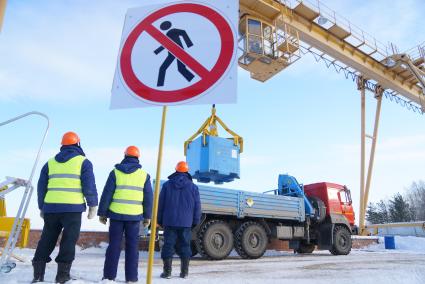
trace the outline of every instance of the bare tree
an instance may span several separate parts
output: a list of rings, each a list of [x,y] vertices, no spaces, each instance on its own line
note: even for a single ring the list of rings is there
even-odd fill
[[[414,220],[419,221],[425,221],[425,181],[421,181],[413,182],[412,184],[406,191],[406,199],[410,206],[410,210],[411,210],[413,214]]]

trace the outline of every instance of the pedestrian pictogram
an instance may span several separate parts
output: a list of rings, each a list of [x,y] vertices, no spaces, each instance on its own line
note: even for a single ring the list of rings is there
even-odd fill
[[[172,27],[172,23],[169,21],[165,21],[160,25],[161,30],[162,30],[170,30],[166,33],[168,37],[182,48],[184,48],[181,38],[183,38],[184,42],[189,49],[193,44],[185,30],[175,29],[170,29]],[[157,87],[164,86],[164,82],[166,73],[166,71],[174,61],[177,58],[170,52],[168,52],[168,55],[164,62],[161,66],[159,70],[158,80]],[[193,73],[187,69],[186,65],[179,60],[177,60],[178,70],[185,79],[190,82],[194,77]],[[158,54],[166,48],[164,46],[161,46],[153,52],[156,54]]]
[[[237,68],[236,53],[236,34],[237,4],[231,5],[226,1],[187,2],[166,5],[149,6],[129,11],[127,15],[112,93],[111,108],[124,108],[154,105],[195,104],[228,103],[236,102],[236,72]]]

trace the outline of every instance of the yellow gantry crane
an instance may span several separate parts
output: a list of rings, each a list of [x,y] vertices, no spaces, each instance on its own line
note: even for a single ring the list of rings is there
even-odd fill
[[[3,22],[6,6],[6,4],[7,0],[0,0],[0,33],[1,31]]]
[[[381,108],[382,97],[384,96],[416,112],[424,114],[425,110],[425,42],[406,52],[400,53],[395,45],[386,46],[344,18],[340,16],[318,0],[240,0],[239,49],[239,66],[250,72],[252,78],[264,82],[294,63],[302,56],[308,53],[313,55],[317,61],[324,61],[328,68],[334,68],[336,72],[342,73],[356,81],[358,89],[361,93],[361,156],[359,225],[361,234],[365,234],[365,215],[372,175]],[[366,90],[373,92],[377,101],[373,135],[367,135],[365,131],[365,96]],[[366,171],[366,138],[370,138],[372,142],[368,166]]]

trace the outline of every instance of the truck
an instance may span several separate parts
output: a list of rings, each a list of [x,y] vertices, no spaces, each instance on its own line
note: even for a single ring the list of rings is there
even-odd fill
[[[262,257],[266,250],[269,242],[275,239],[289,241],[289,248],[300,254],[312,253],[316,247],[321,250],[329,250],[332,255],[346,255],[350,253],[352,244],[351,235],[356,232],[355,219],[350,191],[346,186],[333,183],[323,182],[306,185],[300,184],[293,175],[283,174],[278,177],[278,188],[263,193],[259,193],[202,185],[198,184],[201,201],[202,218],[199,224],[192,229],[192,255],[199,254],[205,258],[213,260],[225,259],[233,249],[244,259],[254,259]]]

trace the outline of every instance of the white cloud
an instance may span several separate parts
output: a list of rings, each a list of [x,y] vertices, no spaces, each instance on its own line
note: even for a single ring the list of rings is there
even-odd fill
[[[5,82],[0,93],[0,100],[11,100],[22,101],[26,99],[45,102],[79,102],[81,98],[87,101],[103,99],[107,100],[110,92],[125,11],[128,3],[109,2],[98,3],[83,3],[85,11],[81,10],[83,6],[75,5],[70,5],[65,8],[58,2],[51,5],[41,2],[37,8],[28,5],[10,5],[8,15],[16,21],[6,21],[2,36],[3,42],[0,51],[4,57],[0,71],[0,82]]]
[[[425,151],[423,147],[425,140],[425,135],[421,134],[413,134],[413,135],[401,137],[378,138],[373,175],[372,178],[369,201],[377,201],[381,199],[390,197],[397,192],[403,192],[403,189],[414,181],[424,179],[425,159]],[[336,149],[330,158],[333,165],[324,165],[325,168],[329,168],[333,171],[335,175],[342,179],[350,185],[353,192],[353,198],[356,204],[359,199],[360,177],[360,144],[339,144],[330,147]],[[366,159],[366,169],[368,165],[369,149],[370,144],[368,143]]]

